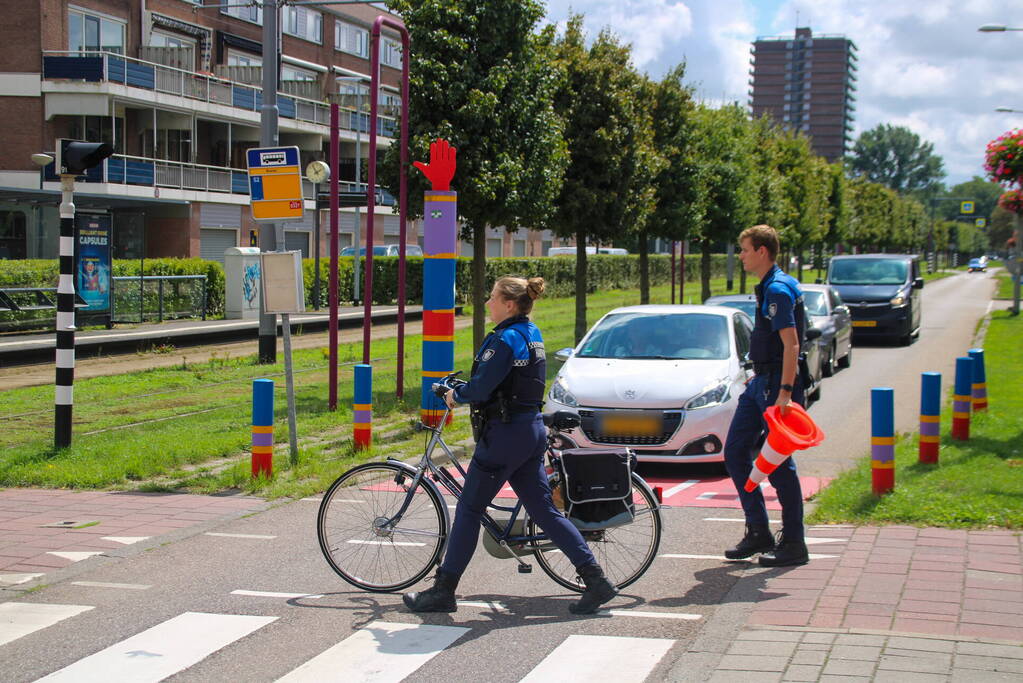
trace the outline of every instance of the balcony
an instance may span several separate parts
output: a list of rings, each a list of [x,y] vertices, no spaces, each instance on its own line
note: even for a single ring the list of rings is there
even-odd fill
[[[195,72],[108,52],[87,52],[43,51],[42,78],[47,81],[59,81],[63,80],[119,84],[134,88],[177,96],[196,101],[227,106],[258,113],[262,105],[262,88],[202,73]],[[325,127],[329,125],[329,103],[278,92],[279,114],[281,118],[321,125]],[[354,110],[342,109],[341,127],[353,131],[367,125]],[[391,118],[379,117],[377,135],[392,138],[396,136],[396,121]]]

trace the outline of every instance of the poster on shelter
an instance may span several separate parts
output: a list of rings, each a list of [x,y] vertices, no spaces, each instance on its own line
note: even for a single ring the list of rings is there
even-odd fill
[[[75,247],[75,290],[88,307],[79,310],[89,312],[106,312],[110,310],[111,259],[111,221],[109,216],[101,215],[80,215],[76,216]]]

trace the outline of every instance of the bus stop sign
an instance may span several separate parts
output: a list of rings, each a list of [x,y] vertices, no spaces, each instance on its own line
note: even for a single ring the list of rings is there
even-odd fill
[[[271,222],[276,221],[299,220],[303,219],[304,203],[302,193],[302,175],[299,164],[299,151],[297,146],[267,148],[250,148],[247,152],[251,210],[254,220]]]

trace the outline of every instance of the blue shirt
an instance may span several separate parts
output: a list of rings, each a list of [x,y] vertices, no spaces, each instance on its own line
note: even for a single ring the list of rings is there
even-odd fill
[[[757,307],[749,357],[751,361],[759,363],[782,362],[784,347],[778,331],[795,326],[798,340],[802,340],[805,323],[805,315],[803,305],[803,295],[797,280],[781,271],[775,264],[755,288]]]
[[[455,400],[460,403],[487,403],[505,382],[512,370],[531,376],[536,375],[542,383],[545,379],[545,352],[540,330],[525,316],[515,316],[500,322],[484,340],[474,359],[473,373],[468,383],[457,388],[454,394]],[[530,348],[534,350],[535,362],[530,364]]]

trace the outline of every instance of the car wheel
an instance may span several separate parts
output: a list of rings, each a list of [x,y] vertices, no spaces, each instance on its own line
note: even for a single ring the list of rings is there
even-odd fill
[[[848,368],[851,366],[852,356],[853,350],[851,342],[846,355],[838,359],[837,363],[840,368]]]
[[[822,372],[821,370],[822,377],[832,377],[835,373],[837,350],[837,346],[834,342],[830,347],[825,361],[822,365]]]

